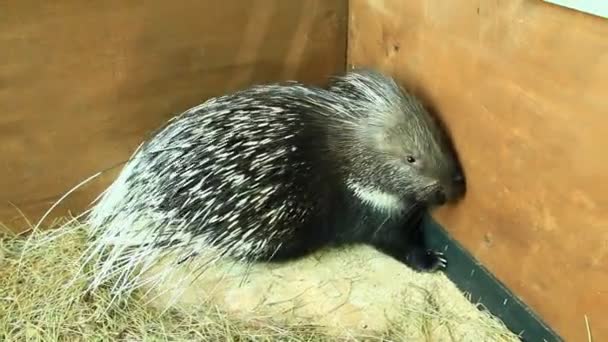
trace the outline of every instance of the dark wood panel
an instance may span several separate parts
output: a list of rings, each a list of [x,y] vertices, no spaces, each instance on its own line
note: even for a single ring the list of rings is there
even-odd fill
[[[17,229],[25,227],[15,206],[21,209],[31,220],[35,220],[69,189],[96,172],[125,160],[145,135],[173,115],[213,96],[252,84],[293,78],[312,83],[322,82],[327,75],[342,71],[345,65],[347,12],[346,0],[283,1],[279,0],[168,1],[6,1],[0,2],[0,154],[0,221]],[[66,214],[67,208],[78,214],[115,176],[113,172],[70,196],[52,217]]]
[[[608,129],[608,20],[537,1],[498,1],[456,2],[446,1],[352,0],[350,6],[349,63],[355,65],[373,65],[395,75],[425,98],[444,119],[452,133],[469,181],[469,190],[465,200],[456,207],[441,210],[434,216],[500,279],[569,341],[586,341],[585,314],[588,318],[595,340],[608,340],[608,197]]]

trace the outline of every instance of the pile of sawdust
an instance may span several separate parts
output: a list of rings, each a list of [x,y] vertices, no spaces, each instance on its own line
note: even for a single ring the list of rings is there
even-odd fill
[[[237,341],[334,341],[343,339],[397,341],[520,341],[502,323],[470,303],[443,274],[418,274],[364,247],[345,250],[327,251],[287,265],[261,265],[248,270],[247,281],[227,280],[243,271],[233,265],[230,269],[219,266],[205,276],[191,281],[179,299],[167,308],[161,295],[152,303],[138,291],[115,302],[109,290],[102,288],[93,293],[85,293],[87,279],[75,277],[80,267],[79,258],[85,247],[84,226],[74,221],[68,227],[32,233],[28,239],[0,232],[0,341],[90,341],[94,340],[139,341],[143,340],[198,341],[232,340]],[[178,278],[190,273],[184,269],[172,275]],[[164,289],[170,291],[175,281],[168,281]],[[212,295],[209,288],[218,289],[218,284],[223,286]]]

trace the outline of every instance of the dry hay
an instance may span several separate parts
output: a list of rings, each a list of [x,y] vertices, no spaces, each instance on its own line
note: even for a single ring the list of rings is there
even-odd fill
[[[243,281],[240,267],[218,267],[190,283],[174,305],[166,306],[176,296],[165,294],[151,301],[140,292],[134,292],[129,297],[114,301],[108,289],[102,288],[93,293],[85,293],[87,279],[74,276],[80,267],[79,258],[84,250],[85,232],[81,223],[73,222],[54,231],[33,232],[28,239],[0,232],[0,341],[187,341],[334,341],[343,339],[397,341],[519,341],[501,322],[469,302],[443,274],[418,274],[366,247],[322,252],[287,265],[259,266],[247,270],[247,280]],[[189,271],[175,271],[174,277],[179,278]],[[210,288],[221,289],[212,293]]]

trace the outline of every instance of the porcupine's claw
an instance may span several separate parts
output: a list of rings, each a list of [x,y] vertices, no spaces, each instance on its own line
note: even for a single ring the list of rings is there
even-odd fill
[[[447,267],[447,260],[445,256],[442,252],[437,251],[428,249],[427,250],[416,248],[409,252],[406,258],[405,263],[412,268],[417,271],[422,272],[434,272],[446,269]]]
[[[432,272],[440,270],[443,270],[447,268],[447,260],[443,252],[436,251],[432,250],[427,250],[427,254],[430,261],[431,259],[430,265],[431,265],[428,269],[428,271]]]

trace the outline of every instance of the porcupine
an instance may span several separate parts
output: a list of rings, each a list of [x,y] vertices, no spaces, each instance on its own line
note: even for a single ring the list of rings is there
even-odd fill
[[[417,98],[400,87],[393,78],[372,69],[357,69],[329,79],[328,87],[319,87],[292,81],[254,86],[212,98],[174,117],[138,147],[115,181],[98,199],[89,216],[93,241],[89,257],[106,253],[96,280],[98,285],[122,263],[123,283],[136,265],[150,266],[169,251],[176,251],[184,261],[207,249],[217,250],[221,256],[248,262],[276,262],[301,257],[322,247],[359,243],[367,244],[418,271],[432,272],[446,267],[447,261],[441,252],[429,250],[424,243],[420,221],[426,211],[460,197],[465,188],[463,171],[446,134]]]

